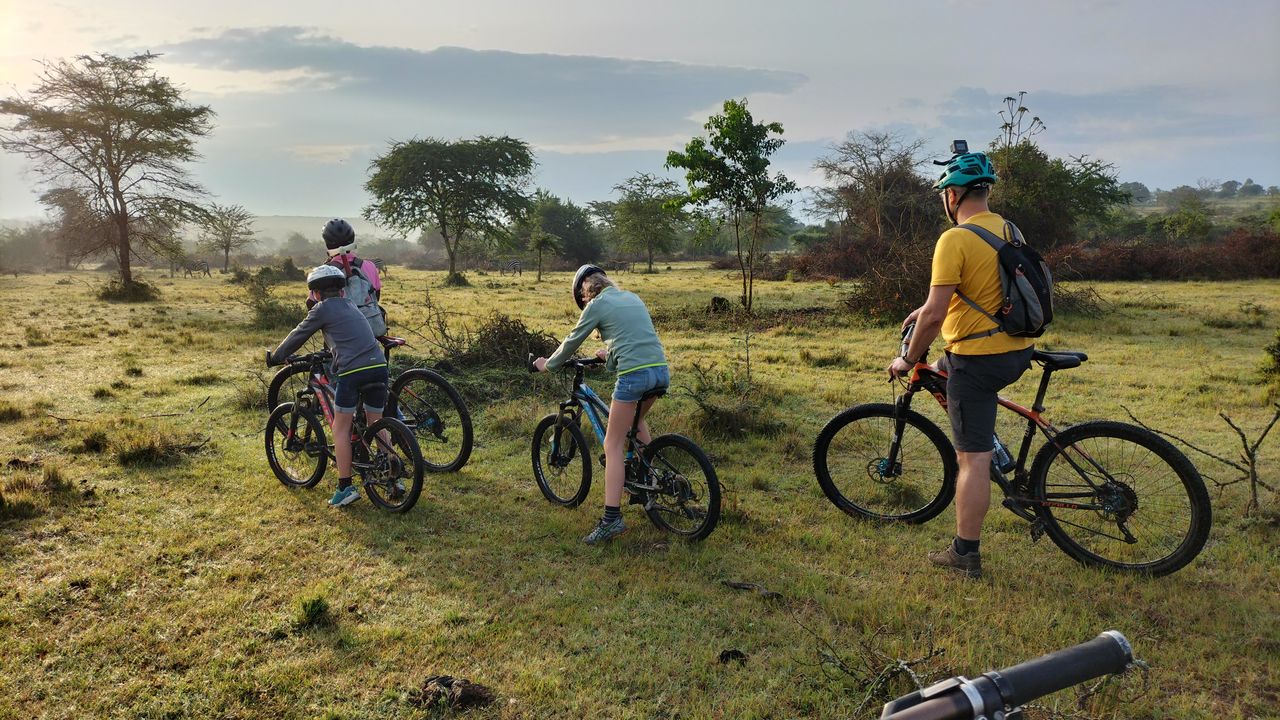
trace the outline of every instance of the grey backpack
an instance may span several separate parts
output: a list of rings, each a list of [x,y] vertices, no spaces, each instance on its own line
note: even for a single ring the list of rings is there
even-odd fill
[[[362,268],[364,261],[356,257],[348,262],[344,256],[339,263],[334,263],[346,272],[347,278],[346,297],[351,299],[369,323],[375,336],[385,336],[388,330],[385,317],[385,311],[379,306],[377,294],[370,281],[365,275]]]
[[[1000,332],[1017,337],[1039,337],[1044,333],[1053,316],[1052,297],[1053,280],[1049,268],[1040,255],[1027,244],[1020,231],[1013,223],[1006,221],[1003,233],[1008,240],[998,237],[989,231],[975,224],[965,224],[958,226],[976,234],[996,250],[1003,297],[1002,305],[991,313],[981,307],[970,298],[957,290],[959,298],[997,324],[994,329],[965,336],[961,341],[991,336]]]

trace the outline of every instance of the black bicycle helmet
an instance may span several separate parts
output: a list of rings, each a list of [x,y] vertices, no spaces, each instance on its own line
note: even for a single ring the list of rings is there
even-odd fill
[[[584,264],[576,271],[573,281],[572,290],[574,299],[580,310],[584,308],[586,303],[581,295],[582,284],[587,277],[597,274],[603,274],[606,272],[599,267],[591,264]]]
[[[343,218],[334,218],[325,224],[322,234],[327,250],[333,250],[355,243],[355,233],[353,227]]]

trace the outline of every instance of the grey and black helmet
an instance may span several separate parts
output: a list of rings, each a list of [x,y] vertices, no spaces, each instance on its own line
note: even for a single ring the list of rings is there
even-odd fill
[[[355,233],[353,227],[343,218],[334,218],[325,224],[322,234],[326,247],[331,252],[353,244],[355,240]]]
[[[574,299],[579,309],[583,309],[586,303],[582,296],[581,292],[583,283],[587,277],[597,274],[604,274],[605,271],[599,267],[591,264],[584,264],[576,271],[573,281],[572,290]]]

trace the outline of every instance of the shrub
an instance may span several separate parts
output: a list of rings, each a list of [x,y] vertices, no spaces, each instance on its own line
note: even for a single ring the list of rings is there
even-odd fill
[[[1262,370],[1263,381],[1268,385],[1267,400],[1271,401],[1280,398],[1280,330],[1278,330],[1272,343],[1264,347],[1264,360]]]
[[[268,283],[261,278],[253,277],[245,282],[245,297],[243,301],[253,312],[253,326],[258,329],[271,330],[291,328],[301,320],[304,314],[302,305],[284,302],[274,296]]]
[[[775,435],[782,427],[772,413],[774,394],[758,382],[748,382],[745,376],[730,369],[717,370],[715,364],[704,366],[694,361],[691,370],[694,383],[682,388],[698,407],[696,419],[701,430],[708,435],[730,439],[736,439],[751,435]]]
[[[36,326],[26,326],[24,329],[24,338],[27,346],[32,347],[42,347],[49,346],[52,342],[46,333]]]
[[[119,464],[126,467],[139,466],[157,466],[177,463],[183,456],[199,450],[206,442],[194,442],[191,437],[159,426],[134,422],[124,422],[110,439],[109,444]]]
[[[125,302],[129,303],[157,301],[160,297],[161,293],[158,287],[141,279],[136,279],[127,283],[115,278],[98,291],[99,299],[111,302]]]

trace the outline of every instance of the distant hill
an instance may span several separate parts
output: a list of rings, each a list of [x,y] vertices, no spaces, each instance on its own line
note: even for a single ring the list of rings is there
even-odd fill
[[[323,216],[255,216],[253,225],[257,238],[269,238],[280,243],[293,232],[301,233],[309,239],[319,241],[323,227],[332,218]],[[398,237],[395,233],[381,228],[357,216],[344,218],[354,227],[358,239],[370,240],[375,238]]]

